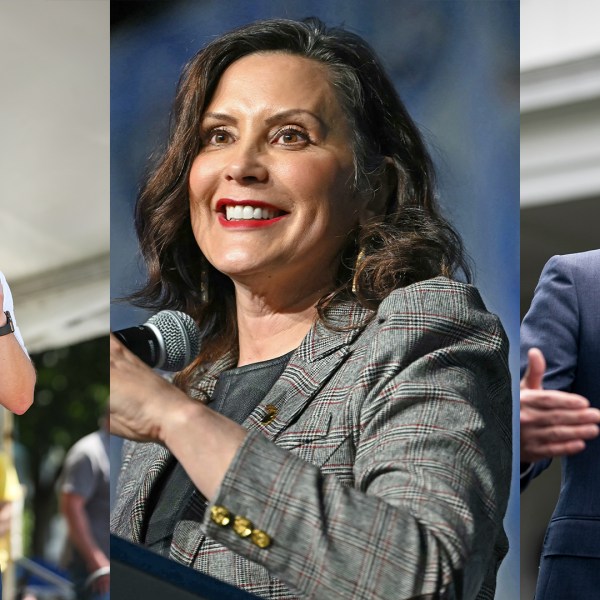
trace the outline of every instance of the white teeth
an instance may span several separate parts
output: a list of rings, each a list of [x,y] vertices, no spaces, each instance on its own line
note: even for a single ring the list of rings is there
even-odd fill
[[[225,208],[225,215],[227,220],[262,220],[271,219],[276,216],[276,211],[272,209],[254,207],[247,205],[227,205]]]

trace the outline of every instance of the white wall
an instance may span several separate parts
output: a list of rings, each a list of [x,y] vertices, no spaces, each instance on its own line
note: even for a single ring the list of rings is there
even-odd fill
[[[596,0],[521,0],[521,71],[599,54],[600,50],[600,38],[598,27],[600,20],[600,3]]]

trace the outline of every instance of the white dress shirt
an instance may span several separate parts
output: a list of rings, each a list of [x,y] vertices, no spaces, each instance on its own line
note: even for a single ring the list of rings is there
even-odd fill
[[[0,270],[0,282],[2,286],[4,298],[3,304],[2,311],[10,311],[14,327],[14,334],[16,338],[25,352],[27,352],[25,347],[24,342],[17,324],[16,319],[14,313],[14,309],[12,295],[10,289],[6,280],[2,272]]]

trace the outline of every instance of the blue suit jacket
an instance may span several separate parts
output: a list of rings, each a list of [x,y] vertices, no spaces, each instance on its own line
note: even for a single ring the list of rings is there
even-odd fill
[[[543,386],[548,389],[568,391],[585,396],[594,407],[600,408],[600,250],[577,254],[553,257],[544,268],[529,311],[523,321],[521,331],[521,373],[527,367],[527,351],[532,347],[540,347],[548,364]],[[597,597],[600,592],[600,439],[588,442],[584,452],[562,459],[562,481],[559,499],[545,538],[535,600],[562,600]],[[550,465],[550,459],[536,464],[530,474],[530,480]]]

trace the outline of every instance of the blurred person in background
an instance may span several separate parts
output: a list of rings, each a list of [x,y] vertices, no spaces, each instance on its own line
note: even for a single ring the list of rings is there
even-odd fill
[[[0,271],[0,305],[3,309],[0,313],[0,404],[12,412],[22,414],[32,405],[35,380],[35,371],[29,358],[15,318],[12,296],[4,275]]]
[[[562,482],[559,500],[545,537],[536,592],[536,600],[577,600],[596,597],[600,588],[600,442],[598,438],[600,418],[600,249],[588,252],[554,257],[544,266],[530,309],[522,322],[521,335],[521,477],[522,489],[551,464],[552,457],[562,457]]]
[[[61,511],[66,520],[68,531],[68,540],[63,556],[63,564],[69,570],[76,586],[77,598],[84,600],[108,600],[110,595],[109,528],[110,504],[110,488],[109,437],[106,420],[102,418],[99,430],[82,438],[70,449],[66,457],[59,483],[60,503]]]
[[[196,55],[185,70],[177,96],[171,143],[138,200],[138,234],[150,280],[136,298],[149,307],[185,310],[206,328],[201,354],[171,384],[149,369],[114,338],[111,342],[111,431],[135,441],[126,443],[118,497],[111,524],[114,533],[265,598],[397,598],[430,597],[491,598],[494,593],[497,569],[508,548],[502,522],[508,498],[511,464],[511,399],[506,338],[498,319],[487,312],[476,289],[458,280],[466,268],[460,238],[439,214],[434,196],[432,166],[420,135],[371,49],[358,36],[311,19],[304,22],[277,20],[253,23],[220,37]]]

